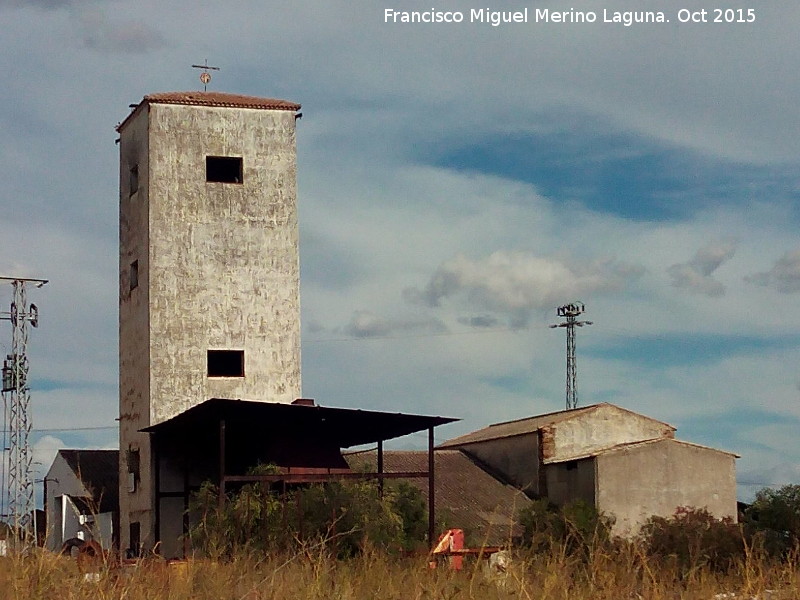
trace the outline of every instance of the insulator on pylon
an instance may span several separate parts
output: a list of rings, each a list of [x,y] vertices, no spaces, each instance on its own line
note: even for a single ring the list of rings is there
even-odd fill
[[[3,393],[12,391],[15,387],[14,383],[13,370],[9,363],[6,359],[3,364],[2,373],[2,391]]]

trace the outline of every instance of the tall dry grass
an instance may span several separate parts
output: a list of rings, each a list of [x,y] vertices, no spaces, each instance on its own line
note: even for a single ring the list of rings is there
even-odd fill
[[[181,600],[316,600],[320,599],[359,600],[378,598],[388,600],[456,599],[617,600],[640,599],[644,600],[761,598],[765,600],[800,599],[800,571],[795,559],[776,562],[750,552],[730,573],[718,574],[701,567],[689,573],[646,558],[635,545],[614,549],[598,549],[578,557],[557,546],[545,553],[515,556],[504,575],[488,573],[482,562],[470,561],[461,573],[444,568],[429,570],[426,557],[396,559],[382,553],[370,552],[351,560],[336,560],[321,551],[308,550],[288,555],[263,557],[241,556],[225,562],[198,559],[172,564],[153,559],[120,568],[101,563],[79,565],[76,560],[41,551],[24,556],[0,558],[0,598],[18,600],[58,599]],[[99,574],[86,576],[86,571]]]

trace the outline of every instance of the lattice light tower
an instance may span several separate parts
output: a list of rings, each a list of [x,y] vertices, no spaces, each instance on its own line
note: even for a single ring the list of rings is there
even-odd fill
[[[585,305],[581,302],[574,302],[557,308],[558,316],[566,319],[566,321],[558,324],[551,325],[550,328],[557,328],[561,327],[566,328],[567,332],[566,401],[566,410],[577,408],[578,398],[576,381],[577,377],[575,343],[575,327],[582,327],[585,325],[592,325],[592,321],[578,321],[577,317],[585,312]]]
[[[5,411],[4,431],[8,434],[8,458],[6,468],[8,484],[5,511],[8,522],[15,534],[13,540],[28,540],[33,533],[31,522],[34,517],[34,485],[31,471],[32,455],[29,438],[31,429],[31,421],[29,413],[30,393],[28,382],[28,360],[27,356],[28,326],[38,327],[38,310],[35,304],[27,304],[27,286],[42,287],[48,280],[23,278],[0,277],[0,281],[10,282],[13,287],[13,298],[9,312],[0,312],[0,320],[12,321],[12,350],[3,362],[2,375],[2,389]]]

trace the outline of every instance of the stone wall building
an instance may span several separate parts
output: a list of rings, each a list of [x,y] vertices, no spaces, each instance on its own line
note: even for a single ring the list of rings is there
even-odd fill
[[[297,219],[295,126],[299,105],[287,101],[212,92],[172,92],[145,96],[120,125],[119,254],[119,548],[136,553],[161,541],[165,555],[181,555],[180,540],[187,530],[189,497],[203,477],[218,478],[223,489],[227,477],[242,477],[247,460],[225,464],[226,457],[265,458],[290,470],[346,468],[338,450],[357,438],[327,429],[324,438],[336,455],[314,450],[299,433],[280,448],[251,447],[251,439],[225,439],[226,420],[236,413],[244,432],[249,405],[229,406],[236,398],[256,402],[261,415],[304,416],[306,427],[331,409],[296,406],[287,414],[283,407],[301,397],[298,223]],[[462,490],[450,495],[464,515],[473,509],[485,512],[479,527],[492,531],[498,513],[515,532],[511,513],[521,490],[530,497],[546,497],[559,504],[581,497],[616,517],[618,533],[633,532],[651,514],[669,515],[680,505],[704,506],[716,516],[736,516],[734,455],[674,440],[674,427],[607,403],[490,426],[442,444],[444,471],[464,468],[496,477],[508,498],[501,512],[483,501],[465,505]],[[414,430],[393,422],[416,416],[372,416],[387,425],[370,440],[380,442]],[[192,417],[202,413],[219,428],[201,438],[192,427]],[[429,429],[450,419],[424,417],[417,425]],[[213,412],[222,406],[231,414],[224,418]],[[420,460],[412,454],[395,456],[400,460]],[[281,422],[270,422],[271,431],[281,431]]]
[[[298,226],[297,228],[295,122],[299,105],[286,101],[211,92],[178,92],[147,95],[118,127],[120,156],[119,223],[120,517],[121,549],[151,548],[154,542],[154,471],[149,436],[141,429],[163,422],[211,398],[245,398],[258,401],[288,403],[301,396]]]
[[[735,520],[737,515],[735,469],[735,454],[674,439],[675,428],[667,424],[607,403],[585,407],[496,424],[450,440],[440,445],[440,449],[458,449],[477,460],[498,477],[523,490],[531,497],[544,497],[558,505],[580,499],[615,518],[614,533],[622,535],[635,534],[643,523],[653,515],[670,516],[681,506],[704,508],[718,518],[729,517]]]

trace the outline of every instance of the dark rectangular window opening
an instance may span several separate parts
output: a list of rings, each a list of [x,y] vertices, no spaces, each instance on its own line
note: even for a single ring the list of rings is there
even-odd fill
[[[128,449],[126,458],[128,469],[127,468],[128,476],[128,490],[130,494],[136,492],[140,478],[140,451],[137,449]]]
[[[208,350],[207,357],[208,377],[244,377],[244,350]]]
[[[139,179],[138,164],[130,168],[129,173],[129,195],[132,195],[138,191],[139,183]]]
[[[566,470],[569,471],[573,470],[577,470],[578,466],[578,462],[576,461],[569,461],[565,463]]]
[[[136,260],[131,263],[130,268],[129,277],[130,291],[138,287],[139,279],[138,260]]]
[[[206,182],[236,183],[242,183],[243,179],[243,161],[241,157],[232,157],[206,156]]]
[[[141,528],[139,522],[131,522],[129,525],[129,533],[130,545],[127,554],[129,558],[135,558],[140,556],[141,550]]]

